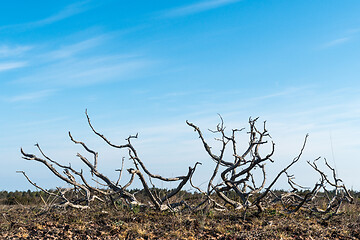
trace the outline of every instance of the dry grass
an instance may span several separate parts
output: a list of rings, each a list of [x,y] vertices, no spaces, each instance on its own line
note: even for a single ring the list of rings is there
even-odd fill
[[[250,213],[244,221],[241,214],[232,212],[222,213],[213,212],[205,213],[182,213],[160,212],[149,210],[143,210],[136,212],[125,209],[120,210],[108,209],[92,209],[86,210],[64,209],[54,209],[43,213],[40,206],[0,206],[0,238],[5,239],[37,239],[41,238],[54,239],[360,239],[360,205],[358,201],[355,205],[344,205],[344,215],[335,216],[329,220],[322,220],[305,212],[300,212],[288,215],[279,209],[270,209],[258,216]]]

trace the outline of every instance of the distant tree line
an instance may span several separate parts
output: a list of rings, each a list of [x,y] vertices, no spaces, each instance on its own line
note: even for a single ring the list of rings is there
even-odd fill
[[[42,199],[46,200],[49,195],[42,191],[33,191],[29,190],[25,191],[19,191],[0,191],[0,205],[43,205]],[[196,201],[201,198],[201,194],[195,192],[181,191],[182,198],[187,201]],[[147,194],[140,189],[131,189],[130,192],[133,193],[138,193],[136,194],[141,197],[138,198],[145,199]],[[360,200],[360,191],[349,190],[350,194],[355,198]],[[163,194],[169,191],[169,189],[156,189],[156,191]],[[287,190],[274,190],[274,192],[278,194],[287,193]],[[236,197],[236,193],[231,191],[228,195],[229,197],[234,198]],[[301,195],[305,195],[309,191],[302,191]],[[330,195],[333,196],[335,195],[335,192],[331,190]],[[56,192],[56,190],[47,190],[51,192]]]

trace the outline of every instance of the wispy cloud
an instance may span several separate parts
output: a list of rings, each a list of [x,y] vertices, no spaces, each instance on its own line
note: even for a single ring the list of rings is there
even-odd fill
[[[29,53],[24,54],[20,56],[14,56],[13,61],[0,61],[0,73],[9,70],[26,66],[31,66],[14,78],[7,80],[14,84],[26,84],[24,85],[40,84],[44,87],[49,88],[77,87],[90,85],[103,82],[127,80],[140,75],[151,65],[153,66],[154,61],[147,59],[140,54],[122,53],[115,52],[105,55],[103,49],[109,44],[112,34],[102,34],[82,39],[78,39],[77,35],[74,40],[72,35],[66,39],[66,43],[50,43],[39,45],[34,44],[33,50]],[[14,54],[13,49],[20,53],[28,48],[22,47],[17,48],[5,46],[0,49],[5,55]],[[11,101],[16,101],[23,98],[15,98]]]
[[[139,70],[143,69],[152,64],[151,61],[139,58],[123,58],[123,56],[107,56],[103,57],[94,55],[94,56],[85,58],[63,59],[50,64],[45,63],[45,65],[37,68],[33,73],[27,75],[27,76],[13,81],[13,83],[18,83],[35,84],[41,83],[49,87],[75,87],[89,85],[102,82],[125,80],[139,74]]]
[[[39,125],[45,125],[50,123],[54,123],[63,122],[63,121],[68,119],[68,117],[67,116],[63,116],[59,117],[39,120],[23,122],[22,124],[18,124],[16,125],[18,128],[23,127],[27,128]]]
[[[6,71],[19,68],[26,66],[28,64],[25,62],[2,62],[4,63],[0,63],[0,72]]]
[[[271,93],[273,94],[267,94],[250,98],[249,100],[252,101],[266,100],[267,99],[277,98],[294,95],[307,90],[311,89],[311,86],[302,86],[300,87],[294,87],[283,89],[282,91]]]
[[[1,45],[0,48],[0,58],[5,57],[10,57],[22,55],[24,53],[33,48],[29,46],[19,46],[21,45],[15,46]]]
[[[149,100],[169,100],[184,97],[191,95],[197,95],[201,94],[210,93],[210,91],[208,90],[197,90],[195,91],[184,91],[170,92],[160,95],[153,96],[149,97]]]
[[[360,28],[350,28],[352,29],[348,29],[347,32],[351,34],[355,34],[360,32]]]
[[[48,58],[56,58],[54,59],[65,58],[70,57],[78,53],[95,47],[101,44],[104,38],[104,36],[101,36],[92,38],[73,44],[64,46],[58,49],[53,51],[46,54]]]
[[[339,45],[343,44],[347,42],[352,38],[349,37],[342,37],[344,38],[339,38],[328,42],[324,44],[323,44],[322,48],[328,48]]]
[[[43,91],[32,92],[19,95],[14,96],[7,98],[7,101],[10,102],[15,102],[28,101],[32,101],[41,99],[47,97],[51,95],[56,91],[54,90],[41,90]]]
[[[69,5],[57,13],[43,19],[31,22],[9,25],[0,27],[0,30],[5,29],[9,29],[16,28],[17,30],[21,30],[29,28],[35,28],[40,27],[54,23],[70,17],[85,11],[89,8],[85,6],[87,5],[85,4],[89,2],[88,0]]]
[[[242,0],[212,0],[208,1],[204,1],[185,6],[173,9],[167,11],[162,14],[162,17],[169,17],[167,18],[184,16],[201,12],[221,7],[227,5],[235,3],[240,1]]]
[[[80,13],[86,10],[87,9],[83,6],[89,1],[85,1],[73,4],[72,4],[64,8],[64,9],[57,13],[44,19],[30,23],[28,24],[37,27],[35,26],[40,26],[50,24],[67,18]]]

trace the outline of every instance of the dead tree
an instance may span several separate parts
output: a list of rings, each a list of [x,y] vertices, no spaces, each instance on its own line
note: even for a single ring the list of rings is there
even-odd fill
[[[124,173],[124,157],[122,161],[118,179],[114,181],[98,170],[99,154],[84,143],[75,139],[69,131],[69,137],[72,142],[81,146],[93,159],[89,160],[84,154],[76,153],[78,157],[92,176],[98,178],[90,183],[83,171],[74,169],[71,165],[64,165],[47,156],[37,143],[35,145],[40,153],[40,157],[20,149],[24,159],[39,162],[46,166],[55,176],[71,186],[70,188],[59,188],[55,191],[46,190],[32,181],[24,172],[19,170],[31,184],[56,199],[56,206],[70,207],[82,209],[88,208],[95,201],[114,205],[119,200],[131,206],[137,205],[154,208],[160,211],[167,210],[177,211],[182,206],[195,210],[207,209],[212,208],[223,211],[230,209],[242,210],[245,217],[247,210],[255,208],[260,213],[267,207],[279,203],[289,214],[304,208],[313,214],[329,217],[339,214],[342,202],[352,202],[353,198],[341,180],[337,177],[336,172],[325,159],[324,165],[332,172],[332,177],[328,177],[317,165],[318,159],[308,164],[320,175],[320,179],[312,188],[306,189],[294,181],[294,176],[289,173],[289,169],[299,161],[305,148],[308,136],[306,136],[299,154],[267,184],[265,164],[274,162],[272,158],[275,148],[275,144],[266,128],[266,121],[259,129],[256,125],[259,118],[249,119],[248,140],[243,149],[239,146],[238,135],[246,129],[232,129],[227,133],[222,116],[215,130],[209,130],[220,144],[220,151],[216,153],[205,138],[199,127],[187,121],[188,125],[197,133],[206,152],[215,163],[213,171],[209,173],[209,179],[205,190],[193,185],[192,178],[199,162],[190,167],[185,175],[170,178],[152,173],[141,158],[132,143],[133,140],[138,138],[138,134],[129,136],[122,145],[114,144],[94,128],[86,111],[85,112],[88,124],[94,134],[107,143],[110,147],[127,151],[131,166],[126,169],[130,177],[124,184],[120,184]],[[195,204],[190,205],[176,197],[187,183],[203,194],[205,198]],[[138,200],[135,195],[128,190],[136,179],[139,180],[149,201]],[[164,182],[177,182],[177,187],[161,195],[156,189],[153,180]],[[272,190],[278,180],[285,175],[292,190],[286,193]],[[103,187],[99,188],[92,185],[94,181]],[[266,145],[268,150],[264,152]]]
[[[273,162],[272,158],[275,146],[266,128],[266,121],[260,130],[256,125],[258,118],[254,119],[249,118],[249,131],[247,132],[249,139],[244,151],[240,152],[236,136],[237,133],[245,129],[233,129],[226,134],[223,118],[220,115],[220,121],[215,130],[208,130],[212,133],[216,135],[215,140],[219,141],[221,146],[217,155],[208,143],[199,127],[187,120],[187,124],[192,127],[199,137],[205,150],[211,159],[215,162],[215,166],[208,183],[206,191],[200,189],[191,182],[192,186],[205,195],[206,199],[197,206],[206,205],[210,205],[220,210],[232,208],[238,210],[243,210],[244,217],[248,209],[255,208],[260,212],[271,203],[279,201],[288,213],[297,211],[301,208],[306,208],[314,212],[322,214],[337,214],[340,208],[341,203],[345,201],[352,202],[352,198],[345,186],[339,184],[343,181],[336,177],[335,170],[325,161],[327,167],[332,170],[333,176],[333,181],[330,181],[323,171],[318,168],[315,162],[308,164],[320,174],[321,178],[319,182],[315,184],[314,188],[305,194],[300,194],[302,187],[294,182],[294,177],[287,172],[294,164],[298,162],[303,153],[307,141],[308,135],[306,135],[304,142],[299,154],[283,169],[279,173],[267,186],[266,183],[266,177],[265,164],[268,162]],[[291,192],[276,195],[272,190],[275,184],[283,174],[287,176],[288,182],[292,188]],[[327,200],[327,206],[324,210],[317,207],[320,190],[323,190]],[[269,152],[265,154],[260,150],[265,144],[269,145]],[[328,185],[334,188],[334,194],[330,194],[326,187]],[[226,150],[231,152],[231,156],[225,154]],[[215,179],[220,182],[215,184]],[[254,176],[257,172],[260,176]]]
[[[215,167],[208,183],[206,194],[209,198],[214,192],[224,202],[224,206],[229,205],[236,209],[246,209],[253,206],[252,196],[258,193],[264,188],[266,179],[265,168],[265,162],[272,161],[271,156],[273,156],[275,144],[271,141],[271,151],[263,157],[259,151],[261,145],[268,143],[267,139],[271,139],[266,129],[266,123],[264,122],[263,128],[260,132],[255,125],[257,118],[253,120],[249,118],[250,131],[248,132],[249,136],[249,142],[248,146],[244,152],[240,153],[237,145],[236,134],[245,129],[232,129],[230,135],[226,134],[223,120],[220,115],[221,122],[217,125],[216,130],[209,130],[213,133],[220,136],[215,138],[221,143],[220,153],[216,155],[205,139],[199,127],[194,124],[187,121],[187,124],[193,128],[198,134],[207,153],[215,163]],[[256,183],[253,171],[260,168],[262,175],[262,179],[260,183]],[[228,147],[231,148],[232,154],[231,159],[226,159],[225,152]],[[214,179],[218,177],[221,179],[220,183],[215,184]],[[236,198],[229,197],[234,194]]]
[[[117,145],[112,143],[103,135],[94,129],[86,110],[86,115],[88,123],[92,131],[110,146],[119,149],[124,149],[128,151],[129,158],[132,162],[132,167],[127,169],[130,177],[126,184],[120,186],[120,181],[123,174],[124,164],[124,157],[122,160],[122,167],[119,171],[119,177],[117,181],[113,181],[104,174],[97,170],[99,154],[87,146],[84,142],[75,140],[69,131],[69,136],[71,141],[82,146],[86,152],[92,155],[93,161],[88,160],[83,154],[77,153],[77,157],[83,162],[90,172],[92,176],[96,176],[100,182],[96,182],[104,187],[103,189],[92,186],[83,174],[83,170],[78,171],[69,165],[63,165],[47,156],[42,150],[38,144],[35,145],[38,149],[42,157],[27,153],[21,148],[21,152],[25,160],[31,160],[39,162],[45,165],[54,175],[68,184],[73,188],[65,189],[58,188],[58,192],[50,192],[44,189],[32,182],[25,172],[19,170],[33,186],[59,199],[58,205],[79,208],[88,208],[91,202],[97,200],[105,202],[110,199],[113,204],[116,199],[121,199],[131,206],[134,205],[148,206],[160,210],[173,209],[185,204],[183,201],[175,202],[170,201],[184,186],[192,177],[198,163],[195,164],[194,167],[189,167],[188,171],[186,175],[170,178],[165,177],[151,173],[140,158],[135,148],[132,144],[132,139],[136,139],[139,134],[131,135],[126,139],[126,143],[122,145]],[[141,202],[131,193],[127,189],[131,186],[134,181],[135,177],[138,177],[146,193],[150,200],[150,204]],[[155,187],[152,183],[151,179],[155,179],[166,182],[178,182],[177,187],[169,192],[163,197],[156,193]],[[77,192],[76,197],[69,199],[66,194],[70,192]],[[152,187],[149,187],[149,181]],[[147,182],[146,178],[150,179]]]
[[[328,177],[325,173],[325,171],[320,169],[316,162],[320,160],[320,156],[312,162],[308,161],[308,163],[320,176],[319,182],[315,183],[313,188],[305,188],[294,182],[294,176],[286,173],[288,180],[288,182],[292,189],[292,191],[278,195],[273,192],[274,200],[276,201],[280,201],[284,209],[289,213],[295,212],[302,208],[315,215],[327,220],[333,216],[341,214],[340,209],[343,202],[353,203],[354,200],[350,193],[339,177],[338,179],[335,169],[329,165],[326,159],[324,159],[324,164],[327,169],[330,170],[332,177]]]

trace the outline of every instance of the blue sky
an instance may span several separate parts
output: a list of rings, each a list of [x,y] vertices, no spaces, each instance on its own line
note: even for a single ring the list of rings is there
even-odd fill
[[[338,172],[348,186],[360,191],[360,184],[357,177],[360,166],[360,141],[358,137],[360,130],[360,2],[355,0],[303,1],[198,0],[186,1],[88,1],[6,1],[0,9],[0,91],[0,150],[2,157],[0,161],[0,190],[22,190],[33,189],[16,170],[24,170],[36,182],[48,188],[61,184],[39,163],[23,161],[19,150],[22,146],[27,152],[36,153],[33,143],[39,143],[45,151],[56,160],[83,168],[75,154],[82,149],[72,144],[67,135],[69,129],[77,139],[85,141],[99,152],[101,158],[99,164],[108,175],[116,174],[113,170],[120,167],[119,159],[127,153],[112,150],[92,134],[87,125],[84,111],[87,107],[96,128],[114,142],[121,144],[128,135],[139,132],[139,139],[134,142],[144,160],[155,173],[174,175],[185,173],[188,166],[197,161],[204,162],[195,178],[199,185],[206,180],[213,164],[206,155],[195,133],[184,122],[189,119],[205,130],[217,125],[217,112],[222,115],[228,128],[246,127],[248,118],[259,116],[261,120],[267,120],[268,128],[276,144],[275,164],[268,166],[269,179],[298,153],[305,135],[309,132],[310,138],[302,162],[293,168],[299,183],[310,186],[318,177],[305,162],[322,155],[336,166]]]

